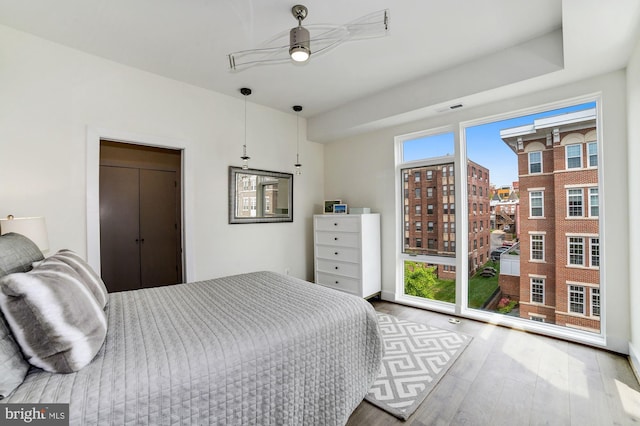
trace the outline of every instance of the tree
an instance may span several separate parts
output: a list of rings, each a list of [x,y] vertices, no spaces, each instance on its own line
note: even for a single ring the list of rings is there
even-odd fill
[[[430,267],[423,263],[406,261],[405,264],[405,294],[432,299],[436,299],[437,281],[435,272],[436,268],[435,266]]]

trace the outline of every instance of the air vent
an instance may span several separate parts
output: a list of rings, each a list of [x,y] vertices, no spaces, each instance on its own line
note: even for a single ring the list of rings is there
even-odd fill
[[[453,109],[457,109],[463,107],[463,104],[455,104],[457,105],[453,105],[449,107],[449,108],[453,110]]]
[[[459,103],[461,104],[455,104],[447,107],[443,107],[436,109],[436,112],[441,113],[446,112],[452,110],[458,109],[463,107],[463,104]]]

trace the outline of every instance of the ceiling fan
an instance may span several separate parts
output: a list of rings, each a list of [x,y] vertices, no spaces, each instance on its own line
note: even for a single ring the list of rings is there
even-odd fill
[[[298,26],[282,32],[265,42],[260,48],[239,51],[228,54],[230,71],[239,71],[254,66],[280,63],[293,61],[299,63],[303,63],[310,59],[310,55],[317,56],[344,42],[384,36],[388,33],[389,19],[389,13],[387,9],[369,14],[343,25],[314,24],[303,27],[301,22],[307,17],[308,9],[303,5],[294,5],[291,10],[292,15],[298,22]]]

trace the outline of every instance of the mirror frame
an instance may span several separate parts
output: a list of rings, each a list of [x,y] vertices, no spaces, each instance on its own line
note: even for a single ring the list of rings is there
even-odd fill
[[[229,195],[228,199],[229,217],[229,224],[262,223],[272,223],[293,222],[293,174],[289,173],[269,171],[256,169],[244,169],[240,167],[229,166],[229,180],[228,185]],[[235,207],[238,201],[236,196],[237,192],[236,183],[238,174],[246,174],[271,177],[282,179],[287,179],[288,199],[289,210],[286,215],[270,217],[239,217],[235,215]]]

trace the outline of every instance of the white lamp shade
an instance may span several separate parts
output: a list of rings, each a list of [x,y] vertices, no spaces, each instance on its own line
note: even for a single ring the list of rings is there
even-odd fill
[[[28,238],[36,244],[41,251],[46,251],[49,247],[48,237],[46,228],[45,217],[26,217],[24,218],[8,218],[0,219],[0,234],[3,235],[11,232],[20,234]]]

